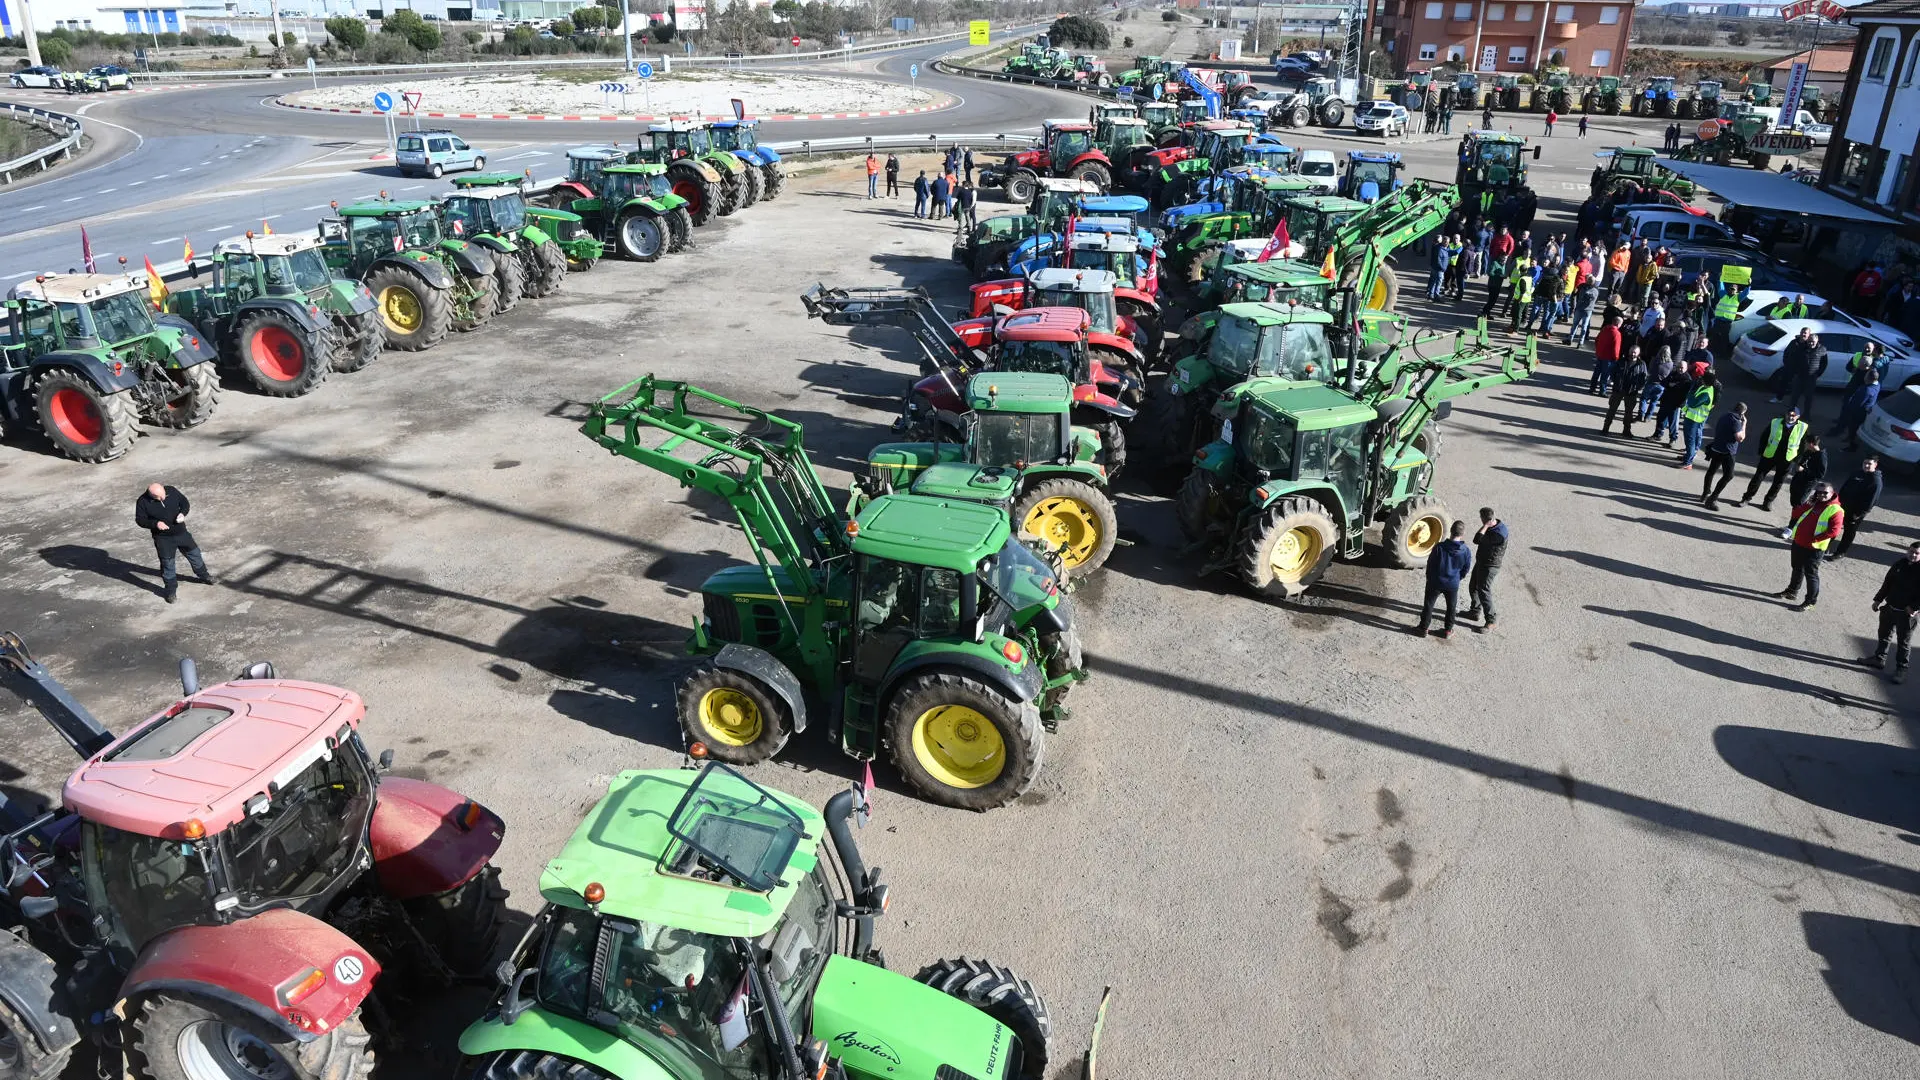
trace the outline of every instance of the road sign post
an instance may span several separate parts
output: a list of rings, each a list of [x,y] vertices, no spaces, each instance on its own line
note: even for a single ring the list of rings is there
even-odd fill
[[[917,62],[910,65],[909,73],[910,77],[910,86],[917,86],[917,77],[919,68]]]
[[[641,81],[646,109],[651,113],[650,89],[650,81],[654,74],[654,69],[651,63],[644,61],[634,62],[633,69]]]
[[[390,157],[397,155],[396,136],[392,112],[394,105],[393,95],[388,91],[376,91],[372,98],[373,108],[382,115],[386,133],[386,139]]]
[[[313,86],[317,91],[317,79],[316,64],[313,57],[309,55],[306,60],[306,67],[313,82]]]
[[[798,49],[802,42],[802,38],[796,35],[790,38],[790,43],[793,48]]]

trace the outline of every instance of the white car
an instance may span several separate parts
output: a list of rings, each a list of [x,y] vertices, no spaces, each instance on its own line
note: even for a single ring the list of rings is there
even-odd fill
[[[1316,194],[1334,194],[1337,190],[1337,164],[1332,152],[1324,150],[1305,150],[1302,155],[1298,171],[1300,175],[1314,182]]]
[[[1920,354],[1920,347],[1906,333],[1891,325],[1878,321],[1860,318],[1842,310],[1823,310],[1828,302],[1815,293],[1756,289],[1745,294],[1729,334],[1729,341],[1736,341],[1768,322],[1765,312],[1784,299],[1800,298],[1806,304],[1808,317],[1836,323],[1846,323],[1906,352]]]
[[[27,68],[10,73],[9,84],[16,88],[33,87],[56,88],[63,85],[61,68],[53,66],[40,66]]]
[[[1806,125],[1800,129],[1800,133],[1807,135],[1811,140],[1814,147],[1826,147],[1831,143],[1833,129],[1832,125],[1823,123],[1814,123]]]
[[[1920,466],[1920,387],[1907,386],[1895,391],[1883,393],[1877,405],[1861,426],[1860,439],[1880,455],[1884,462],[1908,471]]]
[[[1838,320],[1795,319],[1768,321],[1736,342],[1732,354],[1732,364],[1765,383],[1770,381],[1782,366],[1787,345],[1803,328],[1812,329],[1826,352],[1827,364],[1817,381],[1818,388],[1842,389],[1850,379],[1846,366],[1853,353],[1860,351],[1869,340],[1878,340],[1863,328]],[[1891,360],[1883,382],[1886,388],[1901,387],[1920,376],[1920,356],[1881,339],[1882,350]]]
[[[1384,138],[1407,134],[1411,121],[1408,110],[1400,105],[1384,102],[1361,102],[1355,111],[1354,122],[1357,134],[1378,134]]]

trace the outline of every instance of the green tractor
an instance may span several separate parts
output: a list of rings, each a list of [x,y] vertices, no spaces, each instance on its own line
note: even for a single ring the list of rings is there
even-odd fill
[[[1166,101],[1140,101],[1138,105],[1140,118],[1147,123],[1149,136],[1156,144],[1160,144],[1169,133],[1177,132],[1181,121],[1178,103]]]
[[[1045,734],[1067,716],[1063,698],[1085,674],[1071,605],[1059,586],[1059,575],[1014,536],[1004,508],[976,502],[909,494],[882,495],[849,517],[832,506],[803,446],[801,425],[688,385],[647,376],[597,403],[582,431],[600,445],[730,504],[759,565],[722,569],[701,586],[704,614],[689,645],[703,660],[677,687],[682,732],[728,764],[751,764],[769,759],[812,719],[821,719],[844,753],[868,761],[885,749],[908,782],[933,803],[978,811],[1007,805],[1032,786],[1042,761]]]
[[[650,126],[638,139],[638,150],[629,156],[630,163],[664,165],[671,192],[686,202],[692,226],[704,226],[715,216],[728,216],[745,205],[747,164],[733,153],[714,148],[708,127],[694,122],[677,121]]]
[[[593,259],[610,247],[623,257],[640,261],[656,261],[660,251],[677,252],[691,248],[694,222],[689,203],[673,191],[672,167],[655,164],[630,164],[626,153],[612,146],[586,146],[569,149],[569,177],[548,190],[544,197],[547,205],[570,211],[582,219],[582,246],[591,243]],[[608,170],[618,170],[619,180],[609,180]],[[569,250],[570,260],[577,260],[574,250]],[[655,242],[664,237],[664,248]]]
[[[1570,74],[1564,70],[1554,70],[1546,74],[1543,81],[1535,87],[1532,110],[1541,113],[1552,111],[1563,115],[1571,112],[1574,104],[1574,92],[1570,86]]]
[[[1221,203],[1220,212],[1185,217],[1167,239],[1163,261],[1177,280],[1196,281],[1204,277],[1204,267],[1218,257],[1218,249],[1231,240],[1271,236],[1286,201],[1298,197],[1300,182],[1299,177],[1271,176],[1250,172],[1232,175],[1234,180],[1217,193]]]
[[[1586,112],[1593,114],[1610,115],[1618,115],[1621,110],[1621,79],[1616,76],[1601,76],[1587,94]]]
[[[1688,97],[1677,103],[1676,116],[1683,119],[1694,118],[1715,118],[1721,115],[1722,95],[1723,84],[1716,80],[1699,80]]]
[[[175,315],[154,315],[146,276],[132,273],[112,275],[88,274],[44,274],[15,285],[5,305],[5,333],[0,338],[0,435],[38,425],[63,456],[93,465],[120,457],[131,449],[139,423],[174,429],[197,427],[213,413],[218,395],[214,349],[195,328]]]
[[[541,908],[510,958],[499,966],[502,996],[458,1041],[467,1059],[462,1080],[1045,1080],[1052,1024],[1044,1002],[1029,983],[1002,966],[966,958],[935,962],[912,978],[889,971],[874,941],[874,923],[890,906],[879,867],[867,867],[849,823],[868,821],[872,810],[863,784],[835,794],[820,811],[792,796],[762,787],[725,765],[709,762],[700,768],[622,771],[540,875]]]
[[[443,235],[435,203],[387,200],[384,192],[379,200],[334,207],[339,216],[318,223],[323,256],[331,272],[360,281],[373,293],[387,349],[417,351],[437,345],[451,329],[468,332],[488,322],[496,310],[494,258],[487,249]]]
[[[169,293],[168,310],[196,326],[207,341],[215,343],[225,367],[258,392],[277,397],[299,397],[317,388],[331,372],[354,372],[370,364],[384,347],[374,297],[362,283],[332,275],[322,255],[318,238],[307,234],[259,236],[249,233],[217,242],[209,259],[212,284]],[[200,262],[189,267],[197,281]]]
[[[1517,75],[1495,75],[1494,86],[1490,93],[1490,107],[1502,111],[1520,111],[1522,107],[1522,90]]]
[[[1282,375],[1243,382],[1215,403],[1223,437],[1203,448],[1181,490],[1175,513],[1185,534],[1214,551],[1206,571],[1230,570],[1257,594],[1276,601],[1296,597],[1318,581],[1335,558],[1353,559],[1363,555],[1366,530],[1379,521],[1388,561],[1401,568],[1421,567],[1454,520],[1443,502],[1433,494],[1434,455],[1422,449],[1422,435],[1455,397],[1527,378],[1537,367],[1536,343],[1493,346],[1482,319],[1474,335],[1460,334],[1450,355],[1421,355],[1431,337],[1392,350],[1363,381],[1350,369],[1343,385]]]
[[[872,498],[903,490],[927,497],[987,503],[1006,512],[1020,533],[1038,538],[1059,556],[1063,576],[1077,580],[1099,569],[1112,552],[1117,538],[1117,521],[1106,468],[1098,462],[1103,447],[1098,432],[1071,424],[1072,388],[1060,374],[996,371],[976,374],[967,383],[966,433],[964,443],[923,442],[883,443],[867,453],[867,475],[856,479],[855,511]]]
[[[442,223],[458,222],[461,236],[505,257],[496,257],[496,285],[502,313],[513,305],[509,297],[541,298],[559,290],[569,268],[569,249],[586,247],[582,218],[565,210],[529,205],[524,189],[525,176],[507,173],[479,173],[453,179],[456,190],[440,197]]]
[[[1528,157],[1539,159],[1542,147],[1537,144],[1529,148],[1525,137],[1502,132],[1470,131],[1460,141],[1457,157],[1455,184],[1463,206],[1477,209],[1483,218],[1493,219],[1497,209],[1510,195],[1532,194],[1528,181]]]
[[[1038,64],[1046,56],[1047,48],[1035,42],[1025,42],[1020,44],[1020,52],[1007,60],[1003,67],[1003,73],[1030,76],[1035,74]]]
[[[1602,199],[1616,190],[1630,183],[1645,189],[1670,191],[1683,199],[1691,199],[1696,191],[1693,182],[1659,166],[1657,162],[1658,153],[1650,147],[1631,146],[1611,148],[1594,154],[1600,161],[1590,178],[1590,195]]]

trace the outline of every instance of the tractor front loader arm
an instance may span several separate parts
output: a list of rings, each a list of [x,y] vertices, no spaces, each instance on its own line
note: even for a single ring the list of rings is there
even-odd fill
[[[611,393],[594,406],[581,431],[616,454],[649,466],[682,483],[725,500],[734,512],[775,593],[784,591],[774,582],[769,555],[787,570],[792,581],[785,591],[800,590],[810,595],[821,588],[812,571],[818,560],[849,554],[844,519],[834,508],[804,448],[802,425],[685,383],[648,375]]]
[[[20,637],[13,631],[0,632],[0,673],[19,695],[42,715],[82,758],[90,758],[111,744],[114,737],[54,676],[35,660]]]
[[[986,364],[986,353],[965,343],[935,307],[924,288],[882,287],[829,288],[818,283],[799,297],[809,316],[835,326],[886,325],[908,330],[923,350],[923,375],[952,367],[978,371]]]
[[[1360,297],[1370,296],[1381,265],[1395,251],[1438,228],[1461,203],[1456,186],[1418,178],[1392,194],[1380,198],[1365,211],[1354,215],[1334,230],[1330,247],[1341,287],[1352,287]]]
[[[1418,337],[1396,348],[1375,368],[1360,393],[1360,399],[1374,403],[1402,399],[1410,403],[1397,417],[1383,445],[1388,461],[1413,443],[1415,438],[1448,401],[1470,393],[1523,380],[1538,370],[1537,342],[1532,335],[1517,344],[1494,344],[1489,337],[1485,318],[1480,318],[1474,332],[1441,332]],[[1443,356],[1422,355],[1422,347],[1446,337],[1454,337],[1453,352]]]

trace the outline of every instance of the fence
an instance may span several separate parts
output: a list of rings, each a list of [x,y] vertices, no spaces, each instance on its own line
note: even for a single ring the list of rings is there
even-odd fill
[[[83,122],[77,117],[22,105],[0,103],[0,107],[13,119],[38,126],[63,136],[59,142],[37,149],[10,161],[0,162],[0,187],[11,183],[15,173],[33,169],[43,170],[51,166],[56,157],[60,162],[70,159],[79,146],[83,132]]]

